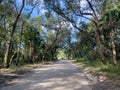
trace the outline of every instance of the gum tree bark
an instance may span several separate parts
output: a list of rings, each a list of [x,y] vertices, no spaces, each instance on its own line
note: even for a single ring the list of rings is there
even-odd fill
[[[114,44],[115,31],[113,27],[111,30],[110,36],[111,38],[112,49],[113,61],[114,64],[116,65],[117,64],[116,55],[115,42]]]
[[[15,31],[18,21],[22,13],[22,11],[25,5],[25,0],[23,0],[22,3],[21,9],[20,10],[13,24],[12,29],[10,33],[10,35],[9,39],[7,43],[6,49],[4,57],[4,67],[7,68],[9,67],[9,57],[11,45],[12,41]]]

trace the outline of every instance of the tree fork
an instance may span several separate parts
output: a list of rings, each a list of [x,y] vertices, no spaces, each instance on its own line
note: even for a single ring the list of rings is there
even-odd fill
[[[10,39],[8,41],[6,48],[4,59],[4,67],[7,68],[9,67],[9,57],[8,59],[10,52],[11,44],[14,33],[17,25],[17,23],[21,15],[23,9],[25,5],[25,0],[23,0],[22,3],[22,5],[18,14],[13,24],[12,29],[10,35]]]

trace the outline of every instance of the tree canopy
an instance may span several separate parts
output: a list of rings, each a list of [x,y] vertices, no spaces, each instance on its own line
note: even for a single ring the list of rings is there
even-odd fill
[[[58,56],[69,59],[83,58],[86,60],[90,60],[94,61],[99,60],[102,64],[106,64],[108,62],[115,65],[119,64],[120,54],[119,49],[120,51],[120,30],[119,26],[120,20],[120,1],[118,0],[112,1],[114,0],[21,0],[20,6],[18,4],[19,0],[0,0],[0,32],[1,30],[0,37],[0,67],[8,67],[14,64],[17,66],[28,63],[35,63],[47,61],[52,60],[57,60]]]

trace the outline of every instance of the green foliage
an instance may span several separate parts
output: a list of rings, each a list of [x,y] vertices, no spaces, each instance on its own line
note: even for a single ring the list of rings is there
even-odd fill
[[[93,60],[95,59],[91,60],[88,60],[83,58],[79,58],[75,60],[76,63],[80,63],[84,64],[84,67],[92,67],[96,68],[101,66],[100,60],[95,60],[97,59]]]
[[[58,51],[58,53],[57,58],[60,59],[67,59],[67,57],[65,53],[64,52],[66,51],[62,49]]]
[[[55,0],[49,1],[51,0],[45,0],[44,4],[46,10],[45,14],[41,15],[37,17],[31,17],[30,12],[32,15],[32,10],[36,10],[39,5],[42,4],[40,0],[35,0],[37,1],[31,0],[26,0],[26,6],[19,19],[15,28],[14,32],[12,36],[10,51],[9,57],[8,55],[9,60],[13,59],[12,62],[13,66],[16,62],[16,60],[18,60],[20,65],[21,64],[34,63],[44,61],[54,60],[58,58],[73,59],[74,59],[78,58],[76,62],[81,62],[88,66],[99,67],[101,67],[101,58],[99,50],[98,50],[100,46],[99,47],[97,36],[99,36],[99,42],[101,42],[101,46],[103,46],[102,51],[103,49],[103,55],[105,56],[105,60],[106,66],[100,69],[103,71],[106,71],[115,73],[117,72],[119,68],[117,66],[113,66],[111,61],[112,55],[112,47],[110,33],[111,35],[111,28],[114,28],[115,34],[113,38],[114,44],[115,42],[115,47],[117,54],[117,58],[119,61],[120,57],[120,42],[119,44],[120,36],[120,7],[119,0],[116,1],[112,0],[106,0],[108,1],[102,0],[97,0],[90,1],[90,3],[94,10],[91,9],[89,3],[86,2],[85,7],[81,6],[82,2],[78,0],[79,1],[71,0]],[[19,10],[15,10],[21,8],[16,5],[15,0],[4,0],[0,5],[0,33],[0,59],[1,67],[3,62],[5,52],[7,45],[7,39],[9,39],[13,26],[13,24],[15,20]],[[109,68],[114,68],[112,72],[112,69]],[[13,54],[16,53],[16,55]],[[85,13],[88,12],[90,13]]]
[[[92,72],[103,72],[111,74],[115,74],[119,75],[120,73],[120,65],[118,64],[119,65],[114,65],[109,61],[111,60],[107,60],[107,64],[106,65],[102,65],[100,61],[101,60],[87,60],[83,58],[79,58],[74,61],[74,62],[79,64],[80,62],[82,64],[84,68],[88,67],[86,68],[91,68],[90,71]],[[98,71],[96,71],[96,70],[97,70]]]
[[[119,76],[120,72],[120,65],[117,65],[115,66],[111,64],[108,64],[100,68],[100,71],[105,72],[107,72],[113,74],[118,74]]]

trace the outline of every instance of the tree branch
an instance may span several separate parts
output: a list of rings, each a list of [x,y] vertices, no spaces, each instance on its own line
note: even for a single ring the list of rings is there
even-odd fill
[[[16,28],[17,23],[21,15],[23,9],[25,5],[25,0],[23,0],[21,8],[13,24],[13,28],[11,33],[11,37],[12,37]]]
[[[98,19],[97,15],[90,1],[88,0],[86,0],[89,6],[93,12],[94,15],[96,19]]]

